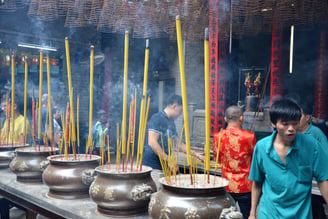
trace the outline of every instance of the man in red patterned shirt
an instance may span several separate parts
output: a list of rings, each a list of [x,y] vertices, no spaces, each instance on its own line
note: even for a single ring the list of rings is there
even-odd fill
[[[256,142],[255,134],[241,128],[243,121],[243,112],[238,106],[231,106],[226,109],[225,116],[225,120],[227,123],[227,127],[218,133],[214,134],[212,147],[215,160],[217,157],[217,151],[219,147],[218,159],[221,166],[221,176],[229,180],[230,182],[226,189],[232,196],[238,204],[242,213],[244,218],[248,218],[249,216],[251,205],[251,196],[252,182],[248,179],[252,158],[253,152]]]

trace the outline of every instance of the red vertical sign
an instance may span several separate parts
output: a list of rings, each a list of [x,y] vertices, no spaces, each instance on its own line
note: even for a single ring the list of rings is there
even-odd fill
[[[325,119],[326,104],[327,78],[327,64],[326,60],[327,52],[327,32],[322,32],[319,34],[318,43],[317,63],[317,67],[315,81],[315,96],[314,113],[315,117],[319,119]]]
[[[218,106],[218,30],[218,12],[217,8],[219,0],[210,0],[209,3],[209,59],[210,83],[209,87],[210,91],[209,90],[210,98],[210,134],[212,135],[218,131],[218,110],[217,112]]]
[[[275,97],[283,96],[283,76],[284,66],[283,59],[284,61],[283,52],[283,33],[282,28],[281,28],[275,24],[273,24],[272,29],[272,38],[271,59],[271,72],[270,101],[270,105],[272,105],[272,102]]]
[[[218,124],[217,131],[222,128],[223,128],[225,120],[224,121],[225,105],[225,96],[226,90],[225,86],[226,76],[227,54],[228,50],[227,49],[228,40],[221,34],[219,34],[219,65],[218,70],[219,68],[218,85]]]

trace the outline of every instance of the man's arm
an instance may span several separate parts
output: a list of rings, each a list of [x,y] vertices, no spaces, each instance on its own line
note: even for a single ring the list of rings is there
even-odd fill
[[[205,157],[202,155],[193,150],[190,151],[192,157],[193,156],[194,156],[200,160],[203,161],[205,160]],[[182,147],[181,147],[183,152],[185,153],[187,152],[186,147],[187,146],[183,143],[181,143]],[[175,140],[178,145],[179,139],[177,136]]]
[[[156,132],[149,130],[148,133],[148,145],[152,148],[153,152],[162,158],[163,158],[164,155],[164,160],[167,156],[166,154],[163,150],[162,147],[158,144],[158,140],[160,136],[160,134]]]
[[[321,193],[326,203],[328,203],[328,180],[324,180],[326,181],[318,182],[318,186]]]
[[[262,194],[262,182],[253,181],[252,187],[251,198],[251,206],[250,215],[248,219],[255,219],[256,217],[256,212],[258,204],[259,201]]]

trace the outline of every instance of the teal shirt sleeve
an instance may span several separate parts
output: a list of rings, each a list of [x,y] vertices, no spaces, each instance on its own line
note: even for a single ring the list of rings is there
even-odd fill
[[[313,146],[315,147],[314,156],[313,174],[317,181],[320,182],[327,180],[328,180],[328,167],[327,169],[328,163],[328,155],[327,150],[325,150],[319,142],[315,142]]]
[[[249,180],[253,181],[257,181],[262,182],[264,179],[265,174],[262,168],[264,166],[260,163],[262,163],[263,156],[262,156],[264,152],[263,150],[259,150],[261,149],[261,146],[258,142],[255,147],[252,160],[251,167],[249,175]]]

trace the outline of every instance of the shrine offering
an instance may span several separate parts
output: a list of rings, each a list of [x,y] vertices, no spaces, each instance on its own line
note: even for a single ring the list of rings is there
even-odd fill
[[[147,211],[151,194],[156,191],[156,186],[150,175],[152,169],[150,167],[144,166],[142,171],[138,171],[117,172],[114,164],[110,169],[106,166],[96,168],[97,177],[90,187],[89,193],[91,198],[97,205],[97,210],[102,213],[112,215],[122,216],[133,215]]]
[[[89,187],[93,180],[92,174],[94,170],[98,165],[101,158],[93,154],[91,158],[85,158],[82,154],[79,160],[74,159],[72,155],[67,159],[63,158],[59,155],[51,155],[53,156],[48,156],[49,164],[44,171],[42,175],[43,181],[49,188],[48,196],[55,198],[62,199],[72,199],[85,198],[89,197]]]
[[[47,157],[52,154],[56,154],[59,149],[55,148],[46,147],[42,146],[40,150],[33,147],[25,148],[17,148],[15,151],[16,155],[14,159],[10,163],[10,170],[16,174],[16,180],[21,182],[28,183],[33,183],[42,182],[42,178],[43,166],[44,162],[47,162]]]
[[[219,218],[242,219],[241,213],[236,210],[234,200],[226,193],[225,188],[229,183],[226,179],[216,176],[210,176],[210,181],[215,181],[215,184],[212,183],[208,184],[207,180],[208,180],[207,176],[203,174],[198,174],[194,175],[194,183],[191,184],[189,175],[182,174],[177,176],[177,180],[172,176],[171,180],[172,184],[168,184],[166,178],[160,178],[160,184],[162,185],[162,189],[156,193],[152,194],[148,210],[150,218],[197,218],[208,219]]]

